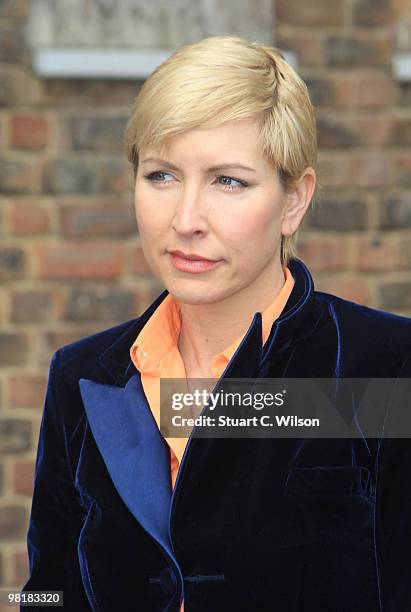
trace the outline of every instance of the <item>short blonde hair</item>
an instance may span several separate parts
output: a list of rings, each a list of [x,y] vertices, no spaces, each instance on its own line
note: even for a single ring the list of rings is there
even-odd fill
[[[285,190],[292,188],[302,176],[308,165],[316,169],[317,157],[317,136],[314,112],[305,83],[276,48],[234,36],[212,36],[177,49],[169,58],[156,68],[143,84],[136,98],[131,116],[126,127],[125,138],[127,156],[137,173],[140,150],[148,146],[155,146],[165,150],[170,138],[185,131],[202,126],[216,127],[227,121],[253,117],[259,120],[258,148],[273,165]],[[291,236],[282,236],[281,249],[281,260],[283,265],[287,265],[290,258],[296,256],[297,231]]]

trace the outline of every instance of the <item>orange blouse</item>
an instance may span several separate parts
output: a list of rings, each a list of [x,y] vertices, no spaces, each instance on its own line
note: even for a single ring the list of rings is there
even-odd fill
[[[130,356],[136,368],[141,374],[141,381],[149,406],[160,430],[160,378],[186,378],[186,373],[183,361],[177,344],[181,326],[181,313],[178,303],[169,293],[155,311],[138,335],[130,350]],[[282,266],[285,282],[278,294],[262,313],[262,340],[264,345],[269,335],[273,324],[283,310],[294,285],[294,280],[288,267]],[[187,443],[188,438],[165,438],[170,448],[170,464],[172,488],[174,488],[179,466]],[[213,377],[220,378],[227,365],[241,342],[247,330],[242,335],[226,349],[213,357],[210,365]],[[185,609],[182,603],[181,612]]]

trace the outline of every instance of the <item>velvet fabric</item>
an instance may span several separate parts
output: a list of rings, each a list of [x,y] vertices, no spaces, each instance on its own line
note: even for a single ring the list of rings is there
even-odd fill
[[[189,438],[175,486],[171,491],[169,453],[144,396],[139,375],[128,352],[139,331],[167,294],[165,290],[141,316],[58,349],[52,358],[40,432],[28,540],[30,576],[23,590],[64,590],[64,609],[73,612],[161,611],[178,612],[184,594],[185,612],[250,612],[254,610],[284,612],[400,612],[411,611],[411,444],[409,439],[370,438],[332,439],[221,439]],[[222,377],[411,377],[411,319],[367,307],[314,289],[311,273],[300,259],[292,259],[289,266],[296,281],[283,313],[274,323],[267,343],[262,347],[261,314],[256,313],[243,340],[224,371]]]

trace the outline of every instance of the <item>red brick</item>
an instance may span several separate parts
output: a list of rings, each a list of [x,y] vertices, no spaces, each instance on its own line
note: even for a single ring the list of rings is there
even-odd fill
[[[136,246],[138,247],[133,247],[132,252],[132,272],[137,275],[152,275],[153,273],[146,260],[144,256],[143,251],[141,246]]]
[[[45,117],[41,115],[27,114],[15,114],[10,117],[10,136],[11,146],[14,148],[29,150],[36,150],[43,149],[47,145],[48,133],[48,123]]]
[[[11,580],[12,584],[18,586],[20,589],[23,584],[24,585],[28,578],[29,574],[29,564],[27,552],[26,548],[22,549],[18,549],[13,551],[12,558],[12,572]]]
[[[361,115],[351,118],[351,122],[352,128],[357,135],[358,133],[358,141],[361,146],[367,146],[371,145],[376,146],[386,146],[387,142],[389,141],[392,121],[392,118],[384,112],[377,112],[365,116]]]
[[[315,282],[316,290],[325,292],[360,304],[371,305],[371,296],[368,282],[366,279],[348,274],[342,276],[324,277],[318,278]]]
[[[9,145],[8,140],[8,131],[6,118],[3,113],[1,114],[0,115],[0,149],[2,152],[7,149]]]
[[[67,299],[67,304],[63,315],[64,319],[75,321],[122,321],[130,319],[135,315],[135,297],[132,291],[125,288],[120,288],[104,285],[104,286],[93,284],[93,287],[71,287]]]
[[[5,331],[0,333],[0,366],[4,366],[25,365],[28,360],[28,352],[29,348],[27,335],[12,331]]]
[[[27,15],[28,4],[27,0],[3,0],[0,3],[0,18],[18,18],[23,17]]]
[[[10,418],[0,418],[0,455],[11,454],[25,453],[30,449],[32,437],[32,423],[28,420],[19,417],[14,419]]]
[[[317,112],[317,120],[319,147],[322,149],[337,149],[355,147],[365,147],[371,145],[386,146],[391,139],[392,129],[392,117],[385,112],[375,112],[366,116],[362,115],[356,115],[331,112],[330,110]]]
[[[317,122],[318,144],[321,149],[334,149],[350,148],[358,145],[360,136],[352,124],[352,120],[341,117],[336,118],[330,117],[319,117]]]
[[[384,271],[395,270],[398,265],[398,251],[396,238],[392,236],[380,235],[382,236],[364,236],[357,238],[354,242],[354,254],[355,266],[358,270],[366,272],[371,271]]]
[[[9,402],[12,407],[33,407],[37,408],[43,404],[45,396],[47,382],[47,378],[45,376],[37,375],[27,375],[21,376],[9,376]]]
[[[318,66],[324,63],[324,50],[321,35],[313,36],[311,32],[298,30],[297,33],[293,28],[292,29],[279,26],[277,33],[276,45],[281,49],[292,51],[297,54],[298,62],[299,66]]]
[[[342,188],[346,186],[351,176],[350,156],[333,156],[323,153],[319,156],[318,173],[318,177],[323,188]]]
[[[389,144],[396,146],[405,147],[409,148],[411,145],[411,114],[407,117],[397,117],[392,120],[391,131],[389,137]]]
[[[0,190],[4,193],[8,194],[27,193],[33,192],[36,187],[38,178],[39,166],[31,159],[13,156],[13,157],[3,155],[0,159]]]
[[[10,226],[13,233],[18,236],[28,236],[36,234],[44,234],[50,230],[50,210],[43,204],[37,203],[31,199],[21,199],[12,203],[10,210]]]
[[[382,71],[374,70],[359,70],[343,71],[339,74],[331,73],[312,74],[307,69],[300,72],[308,87],[311,99],[316,109],[327,108],[343,108],[347,110],[385,109],[394,103],[397,95],[397,86],[392,77]]]
[[[67,110],[71,113],[74,111],[93,108],[99,109],[108,108],[112,110],[113,106],[119,113],[121,108],[128,114],[130,110],[130,103],[137,95],[142,83],[141,81],[131,80],[118,81],[114,87],[112,81],[104,81],[100,79],[83,79],[79,80],[75,79],[51,79],[43,82],[42,86],[44,99],[50,108],[59,108],[59,110]]]
[[[411,234],[406,235],[397,235],[395,238],[398,248],[399,258],[398,265],[398,269],[403,270],[409,271],[410,267],[411,255]]]
[[[14,505],[8,504],[0,507],[0,541],[7,541],[19,539],[25,536],[27,524],[27,513],[24,507],[13,504]]]
[[[54,311],[57,304],[62,301],[62,297],[58,293],[47,290],[18,290],[10,292],[10,320],[17,323],[47,321],[52,320],[55,316]]]
[[[352,105],[360,109],[367,108],[378,108],[390,106],[394,101],[396,93],[396,84],[391,76],[382,72],[378,73],[373,74],[365,73],[360,75],[353,81],[351,94],[352,98]]]
[[[10,604],[0,604],[0,612],[19,612],[19,609],[18,604],[14,605],[12,603],[11,607]]]
[[[42,278],[57,279],[114,278],[119,277],[123,269],[124,254],[122,246],[117,244],[100,242],[95,244],[63,243],[38,245],[34,246],[34,257],[38,275]]]
[[[92,204],[73,204],[69,203],[60,205],[58,209],[59,217],[60,233],[65,236],[72,237],[106,236],[111,238],[116,237],[137,236],[138,232],[134,209],[132,203],[124,204],[113,202],[109,204],[96,202]]]
[[[13,246],[9,247],[5,246],[0,248],[0,280],[5,281],[18,280],[24,277],[26,272],[26,255],[24,251],[21,247]]]
[[[32,497],[34,476],[35,464],[33,460],[16,460],[13,462],[12,477],[12,482],[13,494]]]
[[[342,270],[346,265],[346,241],[344,237],[338,236],[324,236],[317,234],[314,235],[302,234],[297,246],[300,256],[314,270]]]
[[[382,153],[367,153],[353,153],[343,156],[338,153],[334,155],[330,153],[320,155],[319,171],[320,181],[323,187],[332,188],[338,187],[342,188],[348,185],[360,188],[378,188],[393,185],[395,178],[394,161]]]
[[[39,350],[38,351],[38,366],[48,369],[52,355],[56,350],[65,345],[76,341],[83,337],[91,335],[100,331],[107,327],[106,323],[101,323],[92,325],[89,321],[86,325],[77,325],[75,329],[70,325],[70,329],[66,329],[60,325],[59,328],[54,331],[43,331],[39,332],[38,337]]]
[[[394,192],[387,195],[383,195],[381,199],[377,202],[377,207],[379,219],[379,225],[381,229],[386,229],[390,230],[411,228],[411,209],[410,202],[411,196],[405,192],[402,193]]]
[[[408,112],[411,107],[411,81],[402,81],[399,87],[397,87],[396,97],[394,101],[394,106],[398,108],[400,111],[404,111]],[[411,34],[410,39],[411,41]]]
[[[342,75],[333,78],[335,90],[335,97],[333,102],[336,107],[355,108],[360,110],[365,109],[376,109],[388,107],[394,102],[396,94],[396,84],[390,76],[381,71],[353,71],[349,74],[344,76]]]
[[[343,232],[349,232],[355,230],[364,230],[367,223],[367,207],[365,197],[360,198],[358,194],[351,195],[337,191],[336,193],[330,192],[323,192],[320,201],[316,203],[304,221],[307,227],[325,230],[333,230]]]
[[[386,27],[391,24],[395,15],[393,8],[393,4],[392,0],[354,0],[353,9],[354,22],[356,25],[372,27],[377,26]]]
[[[26,51],[25,44],[25,40],[21,29],[6,27],[0,27],[0,61],[2,62],[15,63],[22,62]]]
[[[395,160],[396,178],[396,185],[399,187],[411,187],[411,154],[407,152],[406,153],[397,155]]]
[[[386,35],[378,38],[374,37],[354,36],[338,36],[332,35],[325,38],[325,64],[331,67],[355,68],[378,67],[387,68],[391,66],[392,54],[392,47],[390,38]]]
[[[99,156],[88,154],[77,155],[75,156],[49,159],[44,165],[42,179],[44,193],[60,194],[71,193],[77,194],[90,193],[103,193],[132,191],[133,186],[131,166],[123,155]]]
[[[303,76],[308,89],[311,101],[317,110],[323,108],[336,108],[342,105],[346,105],[345,99],[341,102],[341,94],[337,86],[337,81],[328,75],[319,77],[320,76],[304,73]]]
[[[6,288],[0,288],[0,324],[4,325],[6,321],[8,318],[8,305],[6,305],[8,300],[8,292]],[[1,392],[0,394],[0,409],[1,407]],[[0,392],[1,390],[1,385],[0,387]]]
[[[89,116],[72,116],[64,118],[63,123],[62,136],[60,141],[60,145],[65,148],[70,148],[74,150],[84,150],[89,151],[96,150],[100,152],[120,151],[124,150],[123,136],[127,120],[127,116],[114,116],[110,115],[102,116],[96,116],[93,114]]]
[[[403,311],[406,310],[411,309],[411,284],[408,279],[403,280],[382,282],[379,287],[379,301],[378,306],[382,309],[391,312]]]
[[[352,185],[367,188],[371,187],[375,188],[393,185],[395,180],[394,163],[385,152],[370,152],[363,155],[358,155],[352,158]]]
[[[143,287],[138,290],[136,297],[136,307],[135,311],[137,316],[141,315],[160,294],[164,290],[164,286],[159,283],[155,280],[153,280],[153,285],[148,287]]]
[[[0,107],[10,107],[14,109],[18,106],[28,102],[29,88],[29,84],[23,69],[12,66],[4,66],[1,71],[0,103]]]
[[[305,27],[316,26],[323,26],[342,25],[344,16],[344,3],[339,0],[316,0],[316,2],[302,2],[299,0],[277,0],[276,5],[276,14],[279,23],[288,23],[294,25],[300,25]]]

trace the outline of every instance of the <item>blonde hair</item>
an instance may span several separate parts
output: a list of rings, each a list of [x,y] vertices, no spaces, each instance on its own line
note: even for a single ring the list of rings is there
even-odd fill
[[[170,138],[185,131],[202,126],[217,127],[227,121],[246,118],[257,118],[259,127],[258,148],[272,163],[286,192],[297,184],[308,166],[316,168],[317,152],[317,138],[314,112],[305,83],[276,48],[234,36],[212,36],[177,49],[169,58],[156,68],[143,84],[136,98],[131,116],[126,127],[125,138],[127,156],[137,173],[140,149],[152,146],[165,150]],[[284,266],[296,253],[297,230],[292,236],[282,236],[281,247],[281,261]]]

